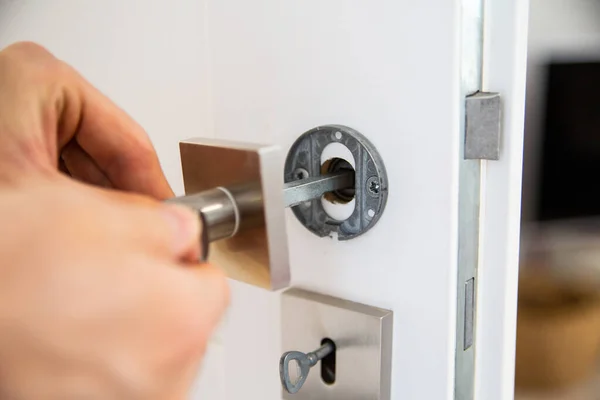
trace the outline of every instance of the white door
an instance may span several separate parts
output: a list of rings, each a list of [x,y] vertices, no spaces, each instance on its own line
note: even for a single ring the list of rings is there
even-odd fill
[[[503,127],[501,160],[478,163],[481,175],[481,213],[476,336],[476,399],[487,400],[512,398],[515,330],[527,2],[519,0],[471,0],[175,0],[44,0],[0,0],[0,45],[26,39],[39,42],[80,70],[89,80],[116,101],[145,127],[154,141],[169,179],[178,194],[183,194],[177,141],[199,136],[279,144],[286,150],[300,134],[321,124],[345,124],[361,132],[374,143],[384,160],[389,178],[389,201],[381,221],[368,233],[347,243],[314,237],[288,212],[288,234],[293,285],[394,311],[392,394],[394,400],[450,399],[454,397],[458,282],[459,197],[464,96],[475,88],[500,92],[503,100]],[[275,400],[281,398],[278,370],[280,339],[279,295],[233,281],[232,307],[210,346],[193,398],[216,400]]]

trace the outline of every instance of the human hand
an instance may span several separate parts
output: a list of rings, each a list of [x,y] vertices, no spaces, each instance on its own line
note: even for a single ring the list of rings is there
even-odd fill
[[[0,399],[184,399],[201,359],[207,342],[227,303],[228,291],[223,274],[212,266],[195,264],[199,253],[199,220],[192,212],[123,190],[163,199],[172,195],[154,152],[143,130],[67,66],[33,44],[22,44],[0,52],[0,244]],[[98,185],[94,187],[71,179],[58,172],[58,165],[77,180]]]
[[[25,175],[54,175],[58,167],[76,179],[99,186],[140,193],[165,200],[173,195],[160,166],[157,156],[145,131],[125,113],[93,87],[72,68],[36,44],[30,43],[17,43],[0,52],[0,150],[0,181],[15,182]]]
[[[0,219],[5,227],[0,239],[0,399],[145,399],[184,399],[193,379],[211,333],[225,307],[227,288],[221,272],[212,266],[183,266],[179,260],[198,257],[198,225],[187,211],[131,195],[114,195],[92,187],[83,187],[63,176],[54,181],[34,179],[22,190],[0,189]]]

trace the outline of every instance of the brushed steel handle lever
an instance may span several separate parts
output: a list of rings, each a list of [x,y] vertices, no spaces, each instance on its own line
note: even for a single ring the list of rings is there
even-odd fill
[[[184,205],[197,211],[203,223],[203,235],[202,242],[204,250],[203,259],[208,256],[208,244],[214,241],[235,236],[240,230],[259,225],[263,222],[263,204],[262,193],[259,182],[225,187],[218,187],[193,194],[169,199],[168,202]],[[284,206],[291,207],[321,197],[324,193],[354,187],[355,172],[345,170],[285,183],[283,190]]]

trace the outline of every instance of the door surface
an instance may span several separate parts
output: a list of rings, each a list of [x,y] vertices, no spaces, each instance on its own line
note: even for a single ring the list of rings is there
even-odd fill
[[[463,137],[464,67],[464,12],[470,1],[426,0],[301,0],[177,0],[32,1],[0,0],[0,46],[23,39],[38,41],[80,70],[82,74],[136,118],[149,131],[168,177],[177,194],[183,193],[177,141],[198,136],[278,144],[286,151],[300,134],[318,125],[335,123],[350,126],[369,138],[383,157],[389,178],[389,203],[378,225],[362,237],[346,242],[318,238],[303,228],[288,210],[287,221],[293,285],[394,311],[392,399],[453,399],[457,304],[459,167]],[[509,399],[512,393],[520,176],[526,1],[516,0],[487,0],[485,10],[486,26],[478,43],[483,63],[481,89],[499,91],[503,97],[503,136],[501,160],[482,165],[482,219],[477,330],[477,399]],[[273,400],[282,398],[277,369],[281,350],[279,295],[232,281],[232,307],[212,341],[193,398],[216,400]]]

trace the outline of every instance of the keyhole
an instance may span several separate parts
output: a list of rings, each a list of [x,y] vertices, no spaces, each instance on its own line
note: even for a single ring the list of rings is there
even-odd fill
[[[330,338],[326,338],[321,341],[321,345],[330,344],[332,345],[334,350],[328,355],[321,360],[321,377],[324,383],[331,385],[335,383],[336,377],[336,347],[334,342]]]

